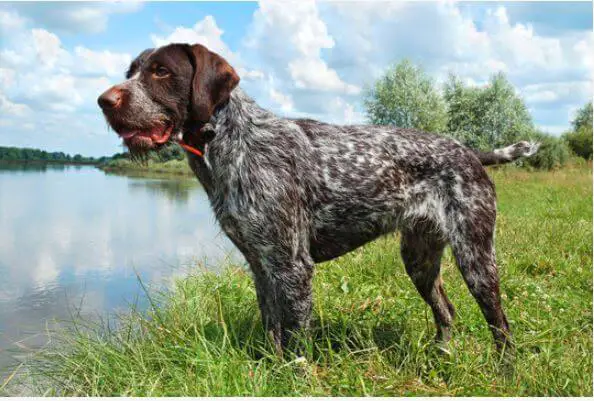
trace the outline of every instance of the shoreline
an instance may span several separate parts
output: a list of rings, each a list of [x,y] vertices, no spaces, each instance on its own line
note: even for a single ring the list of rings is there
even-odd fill
[[[75,166],[78,165],[93,166],[97,166],[101,163],[95,162],[80,162],[68,161],[46,160],[0,160],[0,164],[43,164],[66,165],[71,165]]]
[[[138,174],[159,174],[182,177],[185,178],[196,178],[189,166],[187,160],[172,160],[165,162],[158,162],[148,161],[144,164],[124,159],[120,159],[97,165],[96,167],[104,172],[123,175]]]
[[[435,330],[429,310],[407,276],[399,254],[399,235],[387,235],[346,255],[317,266],[314,281],[314,311],[310,336],[299,337],[306,361],[298,363],[290,353],[283,361],[277,358],[265,338],[251,276],[243,269],[231,264],[220,274],[206,273],[200,269],[177,281],[171,292],[145,292],[152,306],[145,312],[132,310],[122,314],[118,330],[94,322],[78,321],[78,330],[61,334],[28,365],[36,378],[45,379],[32,392],[46,395],[209,396],[222,395],[251,396],[350,396],[354,395],[399,396],[417,395],[580,396],[592,395],[592,241],[592,168],[590,164],[550,172],[504,169],[490,171],[498,190],[497,253],[504,307],[513,330],[518,356],[509,375],[502,372],[487,325],[460,275],[450,250],[446,251],[441,265],[446,289],[457,310],[450,356],[438,353],[432,343]],[[556,310],[569,310],[573,313],[551,313]]]

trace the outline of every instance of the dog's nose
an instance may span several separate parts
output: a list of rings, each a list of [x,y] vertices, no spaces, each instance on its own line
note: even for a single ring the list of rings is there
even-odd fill
[[[103,110],[116,108],[120,106],[122,99],[122,91],[116,87],[112,87],[99,96],[98,101],[99,105]]]

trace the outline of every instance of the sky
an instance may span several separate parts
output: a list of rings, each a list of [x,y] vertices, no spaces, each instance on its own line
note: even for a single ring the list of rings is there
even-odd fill
[[[406,58],[422,66],[439,86],[452,71],[470,85],[485,85],[493,74],[503,70],[527,105],[537,127],[556,136],[568,129],[577,109],[592,99],[594,58],[591,2],[398,2],[378,1],[318,2],[296,1],[166,3],[142,2],[64,3],[54,2],[0,3],[0,146],[30,147],[94,156],[110,155],[123,150],[119,139],[108,127],[96,103],[97,96],[109,87],[121,81],[131,60],[144,49],[175,42],[200,43],[225,57],[241,76],[240,86],[262,106],[284,116],[313,118],[334,123],[365,123],[362,93],[392,65]]]

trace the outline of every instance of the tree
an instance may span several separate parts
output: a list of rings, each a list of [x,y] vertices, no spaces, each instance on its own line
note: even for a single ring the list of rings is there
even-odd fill
[[[577,111],[575,119],[572,122],[573,131],[566,133],[564,137],[572,151],[577,155],[587,160],[592,158],[593,136],[593,130],[592,126],[593,120],[593,106],[591,101]]]
[[[3,147],[0,146],[0,160],[19,161],[53,161],[66,162],[74,160],[71,156],[62,152],[50,152],[42,150],[29,148]],[[92,163],[96,160],[91,157],[84,157],[78,154],[75,158],[77,162],[85,162]]]
[[[373,124],[390,125],[406,128],[415,128],[425,131],[438,133],[445,131],[447,119],[445,105],[439,93],[434,86],[432,80],[425,74],[421,68],[414,66],[409,60],[404,60],[387,71],[365,94],[364,103],[368,120]]]
[[[577,111],[575,119],[572,121],[572,125],[575,132],[582,128],[587,128],[592,129],[593,119],[593,104],[591,100],[583,107]]]
[[[449,79],[444,88],[444,98],[447,105],[448,120],[447,131],[450,135],[472,148],[487,150],[508,145],[519,140],[531,137],[534,130],[532,119],[522,99],[517,95],[513,86],[502,72],[491,77],[488,85],[484,87],[470,87],[465,85],[454,75],[450,75]]]
[[[157,156],[159,161],[163,161],[163,162],[171,160],[185,160],[185,153],[179,145],[175,143],[169,143],[161,148],[158,152]]]

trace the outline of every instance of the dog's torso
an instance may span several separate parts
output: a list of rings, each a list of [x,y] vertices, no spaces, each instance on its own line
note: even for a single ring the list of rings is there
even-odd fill
[[[215,138],[210,142],[204,159],[192,157],[190,164],[205,187],[222,228],[236,244],[250,243],[265,249],[271,241],[285,235],[288,249],[296,250],[302,246],[309,247],[309,253],[315,262],[337,257],[382,235],[413,224],[425,224],[438,233],[448,230],[449,219],[456,218],[456,209],[474,209],[478,213],[494,204],[493,186],[474,153],[453,140],[413,130],[378,126],[336,126],[315,121],[282,119],[260,108],[240,90],[235,90],[227,107],[217,118]],[[271,219],[280,224],[284,230],[276,230],[277,224],[269,225]]]

